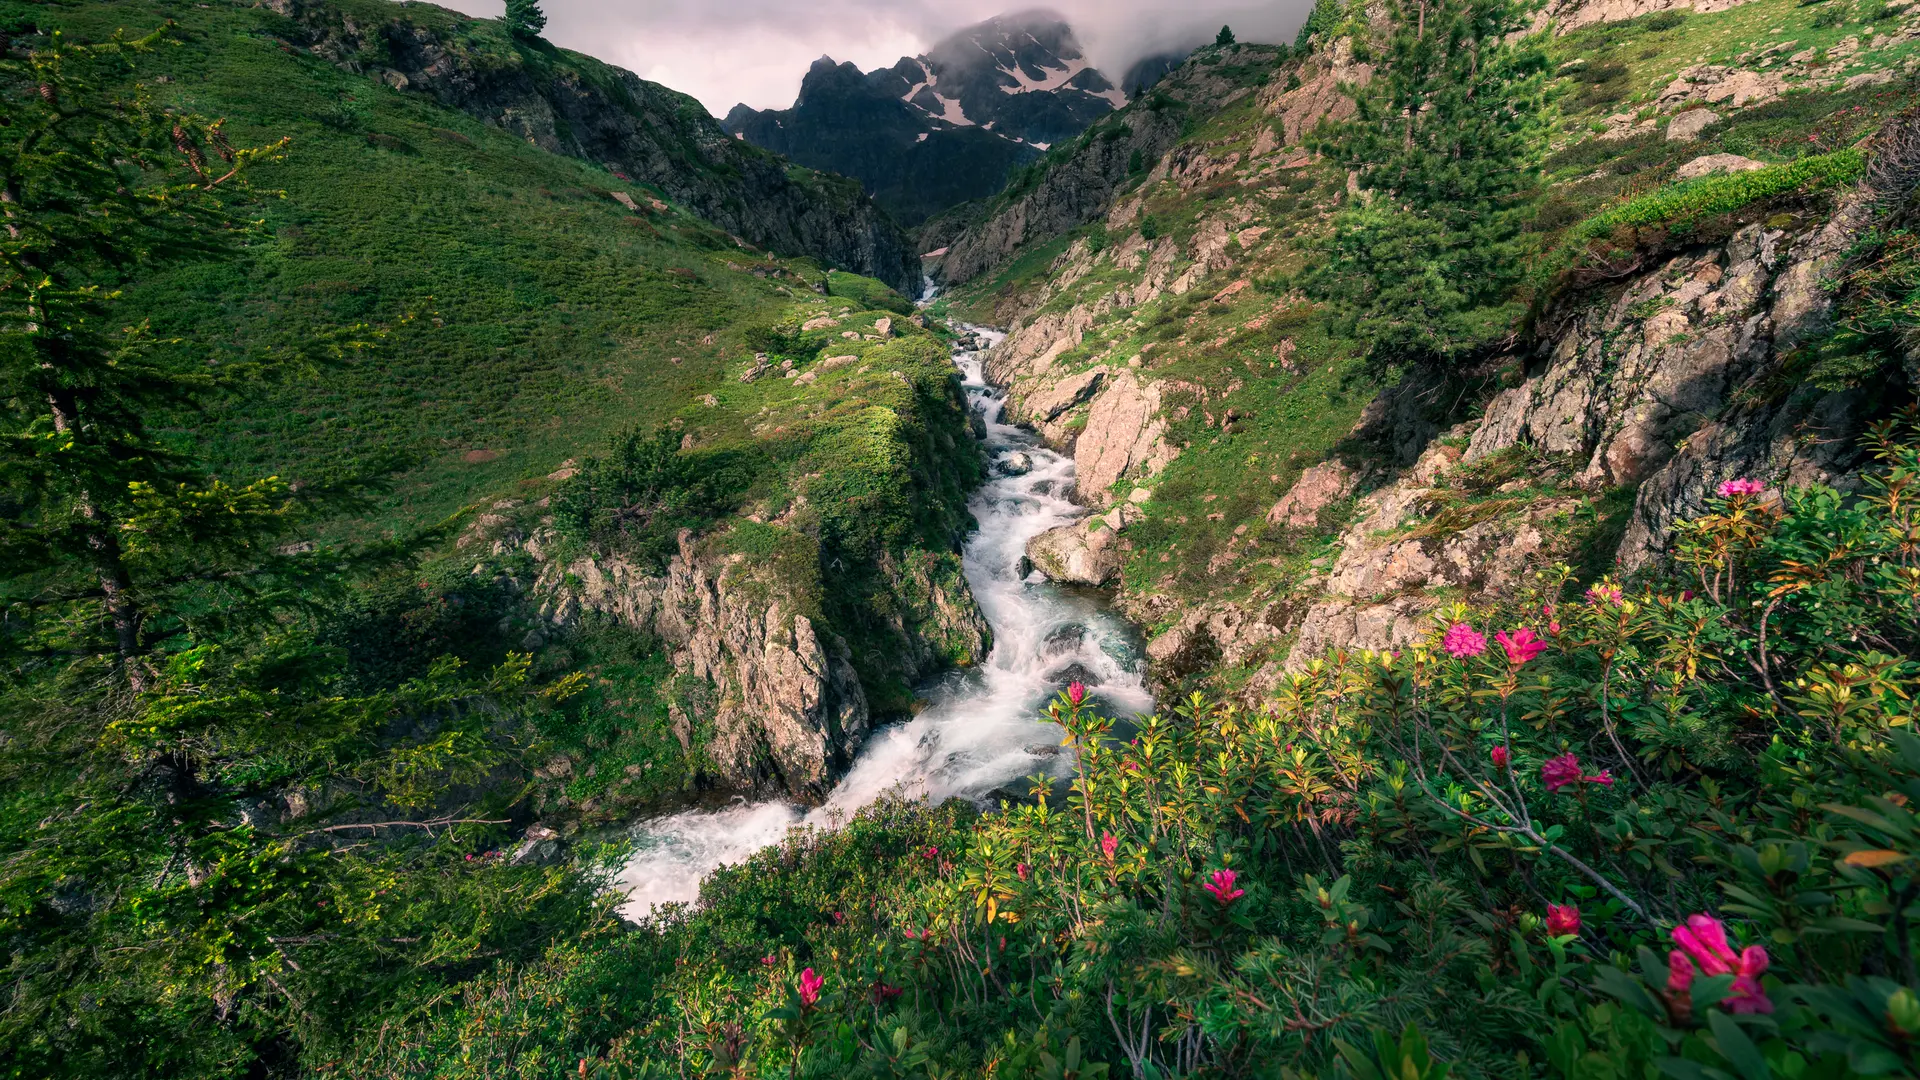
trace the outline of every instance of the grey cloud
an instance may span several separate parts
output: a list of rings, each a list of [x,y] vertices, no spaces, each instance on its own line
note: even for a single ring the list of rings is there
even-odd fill
[[[946,34],[998,14],[1040,5],[977,0],[544,0],[549,22],[546,36],[556,44],[593,55],[694,96],[718,116],[742,101],[757,108],[790,106],[808,64],[823,54],[870,69],[925,50]],[[1053,0],[1043,5],[1059,12],[1072,24],[1093,62],[1117,80],[1131,63],[1146,55],[1208,42],[1223,23],[1232,25],[1242,41],[1289,41],[1311,7],[1311,0]],[[499,16],[504,0],[439,0],[474,15]]]

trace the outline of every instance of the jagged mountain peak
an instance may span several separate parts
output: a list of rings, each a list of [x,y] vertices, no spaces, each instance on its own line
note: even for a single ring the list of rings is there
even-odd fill
[[[1127,96],[1088,61],[1071,26],[1057,12],[1037,7],[1004,14],[958,30],[921,54],[866,73],[826,55],[811,64],[792,109],[757,111],[741,105],[728,114],[726,127],[739,137],[808,165],[854,177],[904,222],[912,224],[957,203],[998,192],[1010,170],[1062,140],[1073,137],[1127,101]]]
[[[1127,97],[1089,63],[1070,25],[1058,13],[1045,9],[1032,9],[995,17],[952,34],[912,61],[926,75],[926,85],[940,101],[958,104],[961,122],[995,124],[999,119],[975,117],[966,110],[970,98],[977,112],[995,112],[984,95],[995,92],[1011,96],[1036,92],[1082,94],[1104,99],[1112,109],[1124,106]],[[942,119],[954,120],[952,107],[935,110],[912,94],[909,100]],[[1015,134],[1029,142],[1055,142],[1050,132],[1036,138],[1031,134]]]

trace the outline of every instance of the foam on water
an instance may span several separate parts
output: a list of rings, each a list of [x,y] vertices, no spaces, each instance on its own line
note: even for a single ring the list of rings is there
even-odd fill
[[[983,354],[959,351],[955,357],[971,407],[984,418],[994,477],[977,492],[969,505],[980,526],[964,549],[964,571],[976,600],[994,632],[994,646],[983,665],[950,675],[926,692],[927,706],[911,720],[875,732],[825,805],[808,812],[788,802],[739,805],[720,811],[690,811],[635,826],[635,851],[616,881],[630,899],[622,912],[637,919],[662,903],[693,901],[705,876],[781,839],[794,824],[827,825],[897,788],[938,801],[955,796],[983,800],[996,790],[1037,772],[1064,774],[1068,760],[1057,752],[1061,732],[1040,717],[1046,701],[1075,676],[1090,685],[1106,711],[1128,717],[1153,705],[1140,674],[1137,641],[1131,629],[1095,593],[1058,587],[1021,570],[1029,539],[1086,514],[1068,498],[1074,478],[1072,461],[1041,446],[1029,431],[1004,423],[1004,393],[985,382]],[[1011,476],[1007,461],[1018,453],[1031,460],[1031,471]],[[976,330],[991,346],[1000,335]]]

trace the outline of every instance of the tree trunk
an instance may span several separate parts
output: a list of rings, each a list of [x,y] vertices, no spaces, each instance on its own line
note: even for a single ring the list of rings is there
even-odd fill
[[[112,524],[94,503],[91,494],[83,488],[75,493],[80,513],[86,524],[79,530],[93,562],[114,634],[116,670],[125,678],[130,689],[137,694],[146,688],[145,672],[140,664],[140,634],[144,615],[133,594],[132,584],[125,566],[124,553]],[[65,434],[76,434],[78,410],[71,393],[58,386],[48,390],[47,400],[56,431]]]

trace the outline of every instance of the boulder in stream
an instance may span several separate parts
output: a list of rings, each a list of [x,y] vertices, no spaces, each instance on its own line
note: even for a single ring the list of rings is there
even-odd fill
[[[1029,541],[1025,552],[1033,565],[1051,581],[1103,587],[1115,578],[1121,570],[1121,560],[1117,542],[1118,534],[1104,519],[1094,518],[1047,531]]]

